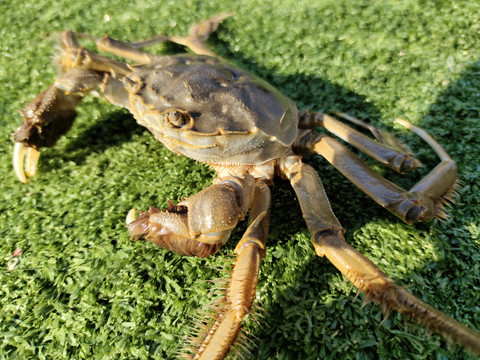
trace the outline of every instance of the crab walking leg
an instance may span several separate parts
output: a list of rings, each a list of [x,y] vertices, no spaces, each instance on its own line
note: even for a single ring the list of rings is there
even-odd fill
[[[395,310],[444,336],[447,339],[455,342],[476,353],[480,354],[480,334],[442,313],[420,300],[398,285],[391,279],[371,261],[344,241],[343,229],[332,212],[319,177],[313,168],[298,161],[291,161],[284,166],[284,172],[291,183],[299,200],[302,212],[310,232],[317,255],[326,256],[333,265],[360,290],[365,293],[366,301],[373,300],[379,303],[385,313]]]
[[[189,35],[183,37],[177,36],[170,36],[162,34],[146,41],[131,43],[122,42],[118,48],[119,52],[115,49],[116,45],[114,47],[104,46],[110,41],[106,38],[102,39],[99,46],[103,50],[114,53],[125,58],[130,58],[129,56],[136,53],[130,50],[122,54],[121,51],[126,47],[130,49],[142,49],[153,45],[157,43],[167,42],[171,42],[188,47],[190,49],[196,54],[212,56],[212,57],[221,58],[209,49],[205,42],[212,33],[216,31],[221,21],[233,15],[233,13],[226,13],[214,16],[197,24],[192,25]]]
[[[224,305],[207,333],[202,335],[201,340],[196,346],[192,359],[203,359],[208,360],[223,359],[227,355],[239,332],[243,319],[250,311],[255,295],[259,273],[260,261],[265,255],[265,245],[268,233],[268,227],[270,200],[270,190],[264,182],[257,182],[247,230],[235,249],[237,257],[228,287]]]
[[[438,217],[445,217],[443,210],[443,200],[448,199],[456,184],[457,169],[454,161],[449,158],[444,158],[431,172],[408,192],[380,176],[371,169],[345,147],[336,140],[328,136],[308,134],[298,141],[297,151],[304,152],[312,151],[322,156],[327,160],[361,190],[371,197],[376,202],[409,224]]]
[[[410,154],[410,150],[399,140],[393,136],[390,132],[382,130],[371,125],[348,114],[340,112],[332,112],[333,114],[358,126],[370,131],[379,142],[383,144],[387,145],[399,151],[404,152]]]
[[[245,215],[251,205],[255,186],[254,177],[248,174],[241,177],[227,177],[222,179],[200,192],[182,201],[176,205],[171,204],[167,210],[163,211],[153,208],[146,212],[142,212],[138,218],[132,221],[134,217],[131,211],[127,218],[128,226],[132,240],[148,240],[157,245],[181,255],[188,256],[206,257],[216,252],[228,239],[232,230]]]
[[[398,146],[394,146],[373,140],[363,134],[328,115],[323,113],[311,112],[305,110],[299,114],[299,127],[304,128],[312,128],[318,126],[322,127],[381,163],[400,173],[412,170],[420,165],[419,161],[412,157],[410,153],[403,147],[399,141],[395,139]],[[378,134],[380,130],[374,128]],[[390,141],[393,136],[389,134]],[[381,134],[388,134],[385,131]]]
[[[138,64],[150,64],[157,56],[153,54],[140,50],[158,43],[171,42],[188,47],[197,54],[213,56],[219,58],[215,53],[211,51],[205,43],[209,36],[217,29],[220,22],[226,18],[232,16],[231,12],[215,16],[192,26],[189,35],[184,37],[175,36],[171,36],[160,34],[151,39],[144,41],[130,43],[116,40],[107,35],[100,38],[96,38],[87,34],[79,33],[71,33],[77,37],[86,38],[96,42],[97,48],[102,51],[136,62]]]
[[[196,53],[196,54],[212,56],[213,57],[220,58],[219,56],[209,49],[205,42],[212,33],[217,29],[220,22],[229,17],[233,15],[233,13],[226,13],[224,14],[220,14],[209,19],[203,21],[199,23],[193,25],[190,29],[190,34],[185,37],[179,37],[173,36],[169,37],[169,40],[175,43],[186,46]]]
[[[142,51],[130,46],[130,44],[116,40],[106,35],[99,39],[95,39],[97,47],[100,51],[103,51],[111,54],[116,55],[122,58],[134,61],[138,64],[150,64],[156,56],[152,54]]]

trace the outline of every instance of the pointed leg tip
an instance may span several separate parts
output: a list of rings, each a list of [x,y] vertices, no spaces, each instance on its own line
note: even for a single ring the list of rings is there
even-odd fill
[[[407,129],[411,130],[412,131],[421,137],[424,138],[427,136],[425,131],[407,120],[400,118],[396,118],[395,120],[394,118],[394,123],[396,123],[402,126]]]
[[[221,13],[214,16],[207,20],[207,21],[214,22],[220,22],[227,18],[237,15],[235,11],[231,11],[229,12]]]
[[[394,121],[394,122],[399,124],[409,129],[411,129],[415,127],[413,124],[408,121],[404,119],[398,118],[397,117]]]

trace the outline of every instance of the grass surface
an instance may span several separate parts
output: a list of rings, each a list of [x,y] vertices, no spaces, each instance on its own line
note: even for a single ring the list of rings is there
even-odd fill
[[[245,224],[235,231],[230,242],[215,256],[204,260],[180,257],[148,244],[130,242],[123,222],[129,208],[165,207],[168,199],[177,201],[206,187],[214,176],[204,165],[171,154],[145,130],[137,126],[127,112],[88,96],[81,105],[75,127],[54,148],[43,150],[37,177],[26,186],[15,179],[11,167],[12,133],[22,120],[16,111],[54,80],[54,34],[66,29],[130,40],[147,38],[157,33],[184,34],[192,23],[223,11],[236,10],[236,16],[224,22],[209,44],[225,58],[274,84],[301,107],[319,111],[341,110],[366,119],[383,128],[391,128],[394,117],[405,117],[433,134],[458,163],[462,183],[449,221],[407,226],[371,201],[318,156],[306,159],[321,174],[333,208],[346,230],[346,239],[414,294],[465,324],[480,329],[480,162],[480,61],[480,7],[473,2],[437,1],[384,1],[380,2],[288,0],[284,1],[243,1],[230,5],[221,0],[139,1],[133,8],[128,1],[19,1],[14,5],[0,2],[0,74],[2,94],[0,98],[0,279],[0,359],[172,359],[191,317],[209,301],[209,280],[222,276],[214,267],[230,258]],[[264,315],[258,324],[249,320],[245,325],[256,338],[256,359],[469,359],[469,355],[460,347],[451,347],[437,335],[429,336],[409,323],[407,332],[398,313],[384,322],[379,306],[369,305],[362,309],[339,272],[327,260],[316,257],[290,184],[278,180],[274,186],[269,247],[261,268],[258,296]],[[368,160],[378,172],[407,188],[436,164],[436,157],[420,139],[398,128],[398,135],[409,144],[427,167],[403,178]],[[22,248],[19,264],[11,271],[6,270],[15,248]],[[160,53],[181,48],[160,45],[151,50]]]

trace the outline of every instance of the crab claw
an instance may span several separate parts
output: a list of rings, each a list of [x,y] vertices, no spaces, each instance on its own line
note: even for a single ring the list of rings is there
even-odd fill
[[[130,235],[132,241],[146,240],[150,240],[158,245],[158,241],[152,241],[151,237],[156,234],[160,236],[169,234],[170,232],[164,229],[161,225],[157,226],[150,224],[150,215],[162,212],[156,208],[150,207],[148,211],[141,211],[137,219],[136,214],[136,210],[137,209],[133,208],[128,212],[126,220]]]
[[[27,177],[33,177],[36,173],[38,161],[41,152],[31,147],[29,147],[20,142],[16,142],[14,146],[13,157],[13,165],[15,173],[19,181],[23,183],[28,183]]]

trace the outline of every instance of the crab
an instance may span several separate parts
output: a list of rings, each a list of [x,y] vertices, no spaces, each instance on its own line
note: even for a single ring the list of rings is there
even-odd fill
[[[334,137],[313,132],[318,126],[399,173],[412,170],[420,164],[401,142],[388,133],[344,113],[336,113],[336,117],[319,112],[299,111],[294,102],[267,83],[227,63],[208,48],[205,41],[230,14],[221,14],[194,25],[186,37],[160,35],[148,41],[130,43],[117,41],[107,36],[100,38],[70,31],[63,32],[59,60],[60,74],[53,84],[37,96],[20,112],[25,120],[15,133],[13,164],[18,179],[25,183],[35,175],[41,148],[52,146],[70,129],[76,116],[75,108],[89,92],[129,110],[139,124],[144,126],[171,151],[209,165],[218,175],[208,188],[162,211],[152,207],[137,216],[134,208],[127,214],[127,224],[132,240],[148,240],[163,248],[184,256],[206,257],[215,254],[228,239],[235,226],[248,215],[247,229],[235,248],[236,260],[222,301],[214,307],[216,313],[208,324],[199,324],[199,335],[192,340],[190,350],[185,356],[192,359],[223,359],[229,352],[254,301],[261,260],[265,256],[271,195],[269,188],[275,175],[289,180],[296,194],[317,255],[326,257],[367,299],[379,303],[385,312],[396,311],[475,353],[480,354],[480,334],[435,309],[396,284],[377,266],[345,241],[343,228],[332,211],[319,176],[312,166],[302,162],[302,155],[319,154],[376,202],[408,224],[445,217],[444,204],[451,200],[457,181],[457,165],[440,145],[423,130],[404,120],[395,120],[421,137],[440,158],[439,164],[426,176],[407,191],[379,176]],[[160,56],[142,51],[145,47],[165,40],[189,47],[195,54]],[[99,50],[132,61],[131,65],[93,52],[78,44],[80,38],[94,40]],[[349,122],[372,133],[375,140],[345,123]]]

